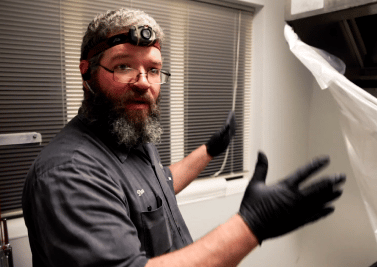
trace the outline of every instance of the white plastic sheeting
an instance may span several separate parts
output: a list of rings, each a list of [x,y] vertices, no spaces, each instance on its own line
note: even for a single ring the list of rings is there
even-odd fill
[[[331,93],[336,101],[342,114],[341,119],[341,125],[344,138],[353,170],[370,220],[377,240],[377,99],[373,96],[350,81],[344,75],[345,65],[341,60],[323,51],[307,45],[300,40],[297,35],[289,25],[286,25],[284,31],[285,37],[293,54],[310,70],[322,89],[328,89]]]

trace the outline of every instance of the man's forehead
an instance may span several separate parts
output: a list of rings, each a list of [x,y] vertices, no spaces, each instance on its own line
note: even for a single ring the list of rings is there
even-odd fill
[[[127,43],[125,44],[117,45],[105,51],[104,57],[111,61],[120,60],[148,59],[151,62],[158,64],[162,64],[161,53],[157,48],[153,47],[143,47],[137,46]]]

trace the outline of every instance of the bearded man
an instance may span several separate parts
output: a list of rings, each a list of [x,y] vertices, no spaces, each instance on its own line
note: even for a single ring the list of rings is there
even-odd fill
[[[99,15],[90,23],[83,39],[81,52],[80,69],[83,79],[84,100],[77,116],[71,120],[40,154],[33,164],[27,176],[23,196],[24,217],[28,230],[34,266],[43,267],[110,266],[235,266],[248,253],[265,239],[281,235],[327,215],[334,210],[326,205],[341,195],[341,190],[334,188],[344,181],[345,177],[341,175],[325,179],[304,189],[297,188],[301,182],[328,163],[327,157],[318,159],[275,186],[266,186],[264,182],[267,172],[267,158],[260,152],[254,176],[247,189],[239,212],[227,222],[194,244],[174,196],[187,186],[207,165],[211,159],[224,151],[235,133],[235,114],[230,113],[224,127],[212,136],[207,144],[200,146],[184,159],[167,167],[162,166],[155,144],[159,142],[161,134],[159,101],[161,85],[169,80],[170,73],[164,70],[160,51],[163,40],[163,32],[154,19],[143,12],[135,10],[121,9]]]

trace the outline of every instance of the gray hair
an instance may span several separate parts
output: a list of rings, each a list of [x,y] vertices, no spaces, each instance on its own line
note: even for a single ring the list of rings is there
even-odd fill
[[[154,19],[144,12],[139,10],[122,8],[118,10],[108,11],[95,17],[89,24],[81,45],[81,56],[80,60],[86,59],[90,50],[98,44],[110,37],[118,33],[127,31],[132,26],[141,24],[151,26],[156,33],[156,37],[161,46],[162,45],[164,34],[161,28]],[[92,72],[96,69],[103,54],[103,52],[89,60]]]

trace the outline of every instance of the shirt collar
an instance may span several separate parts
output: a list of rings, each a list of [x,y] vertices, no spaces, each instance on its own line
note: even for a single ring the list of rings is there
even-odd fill
[[[123,145],[120,145],[115,142],[113,137],[107,132],[102,130],[96,125],[92,123],[90,123],[88,119],[82,114],[77,115],[77,116],[80,121],[98,138],[116,155],[119,160],[123,163],[125,162],[130,151],[130,148]]]

